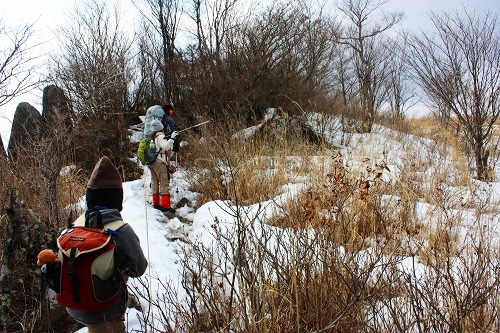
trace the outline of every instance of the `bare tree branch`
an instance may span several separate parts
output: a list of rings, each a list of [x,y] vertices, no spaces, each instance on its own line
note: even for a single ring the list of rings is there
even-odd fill
[[[372,19],[387,1],[357,0],[343,0],[338,8],[347,19],[346,28],[334,36],[338,44],[347,46],[352,52],[352,59],[355,69],[355,76],[357,81],[359,106],[362,113],[363,123],[362,132],[370,132],[377,111],[385,97],[384,82],[388,74],[387,63],[391,55],[385,46],[386,42],[383,35],[386,31],[390,29],[402,19],[403,13],[387,13],[382,11],[382,16],[377,22]]]
[[[0,18],[0,106],[7,104],[13,98],[29,91],[36,87],[39,81],[33,78],[34,68],[33,61],[37,58],[32,52],[39,44],[31,42],[33,35],[33,24],[28,24],[15,28],[10,28],[6,27]]]
[[[462,12],[436,14],[432,13],[430,17],[436,29],[436,35],[425,34],[421,37],[413,37],[407,58],[419,80],[420,85],[434,104],[443,108],[437,112],[451,112],[457,125],[461,131],[473,153],[475,159],[477,178],[481,180],[489,180],[489,174],[488,160],[490,152],[488,146],[491,139],[494,125],[500,114],[499,96],[500,90],[500,42],[497,21],[499,16],[489,13],[480,15],[463,7]]]

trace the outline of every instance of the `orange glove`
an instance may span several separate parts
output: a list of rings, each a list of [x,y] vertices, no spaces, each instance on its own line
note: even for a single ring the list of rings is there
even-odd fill
[[[37,257],[37,265],[39,266],[43,266],[44,264],[51,263],[55,263],[59,261],[57,254],[53,251],[49,249],[45,249],[45,250],[40,251]]]

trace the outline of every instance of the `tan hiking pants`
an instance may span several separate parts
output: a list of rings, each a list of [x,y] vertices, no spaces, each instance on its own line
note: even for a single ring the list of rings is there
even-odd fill
[[[153,164],[148,166],[151,172],[151,186],[153,194],[168,195],[169,193],[169,177],[168,170],[165,164],[157,160]]]

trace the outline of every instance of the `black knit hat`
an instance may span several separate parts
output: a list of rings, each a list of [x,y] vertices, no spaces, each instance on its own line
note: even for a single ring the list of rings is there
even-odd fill
[[[114,208],[120,211],[122,210],[123,192],[122,184],[120,176],[118,172],[108,157],[104,156],[96,164],[87,185],[86,198],[87,206],[89,209],[98,206],[109,208]]]

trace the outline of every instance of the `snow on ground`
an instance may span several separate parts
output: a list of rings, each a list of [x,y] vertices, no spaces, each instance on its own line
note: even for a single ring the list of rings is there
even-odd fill
[[[178,298],[182,300],[181,275],[182,269],[179,255],[184,247],[188,247],[197,242],[202,242],[208,246],[213,243],[210,229],[214,221],[223,221],[228,231],[235,220],[233,212],[236,208],[223,201],[207,202],[196,211],[187,205],[176,210],[179,217],[169,219],[148,204],[151,194],[149,188],[150,174],[146,167],[145,175],[140,179],[124,183],[124,207],[122,213],[123,219],[132,226],[140,238],[142,247],[150,263],[145,275],[153,294],[160,290],[159,281],[170,282],[179,292]],[[373,133],[344,135],[340,132],[338,119],[328,119],[327,131],[323,128],[323,135],[332,143],[345,146],[342,152],[347,164],[363,166],[362,161],[367,159],[373,163],[377,163],[384,159],[391,171],[390,178],[396,178],[405,165],[422,153],[421,158],[426,160],[427,166],[421,172],[427,176],[444,168],[453,168],[455,162],[450,154],[444,159],[438,157],[436,144],[430,140],[402,134],[380,126],[375,126]],[[496,214],[484,214],[479,219],[474,210],[457,208],[453,212],[461,216],[459,235],[463,241],[479,232],[486,236],[490,244],[500,244],[500,217]],[[500,203],[500,183],[481,183],[472,181],[472,187],[447,187],[446,190],[461,194],[461,200],[466,203],[472,195],[475,199],[488,200],[492,208]],[[276,203],[296,194],[300,189],[303,179],[299,179],[296,184],[289,184],[283,188],[283,194],[274,200],[247,207],[240,207],[251,217],[258,215],[257,221],[264,220],[271,215]],[[171,197],[174,204],[184,197],[192,202],[196,202],[196,193],[191,193],[188,189],[187,173],[180,167],[171,180]],[[435,215],[433,206],[429,203],[419,202],[416,207],[417,219],[429,224],[444,218]],[[137,310],[129,309],[127,313],[127,326],[130,333],[141,329]],[[325,120],[314,114],[309,119],[310,126],[317,126]],[[415,265],[411,258],[402,258],[401,265],[410,269]],[[132,139],[138,141],[141,136],[135,131]],[[82,328],[77,333],[85,333],[88,329]],[[143,303],[143,309],[147,309],[148,305]],[[135,285],[132,279],[128,284]]]

